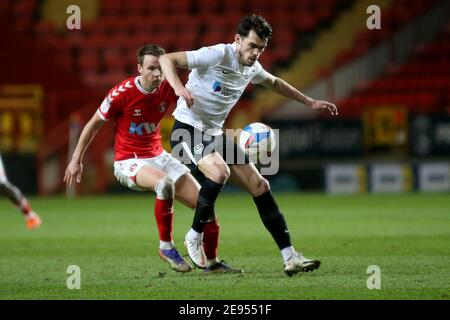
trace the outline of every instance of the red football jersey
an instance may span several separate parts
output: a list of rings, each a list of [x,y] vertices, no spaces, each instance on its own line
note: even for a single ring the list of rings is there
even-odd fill
[[[127,79],[110,90],[97,111],[100,117],[104,120],[114,119],[116,123],[115,134],[115,161],[133,158],[150,158],[159,155],[163,150],[159,126],[160,121],[171,104],[175,103],[178,97],[175,95],[174,91],[168,82],[164,80],[159,87],[152,92],[148,92],[139,84],[138,77]]]

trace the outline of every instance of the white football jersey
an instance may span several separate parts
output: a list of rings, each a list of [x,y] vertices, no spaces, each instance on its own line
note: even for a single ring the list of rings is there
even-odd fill
[[[204,47],[198,50],[185,52],[187,53],[188,66],[191,70],[186,88],[190,90],[194,96],[194,105],[190,108],[188,108],[184,98],[180,97],[177,102],[177,107],[173,114],[177,120],[195,127],[212,135],[220,135],[226,118],[233,107],[237,102],[245,89],[249,83],[257,84],[266,80],[269,76],[258,61],[251,67],[244,66],[239,64],[236,51],[236,43],[230,44],[220,44],[209,47]]]

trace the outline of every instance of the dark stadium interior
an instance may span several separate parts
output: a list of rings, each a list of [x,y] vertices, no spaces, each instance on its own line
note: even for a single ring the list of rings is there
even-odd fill
[[[261,58],[262,65],[271,73],[286,75],[303,91],[317,86],[319,97],[335,102],[339,109],[339,119],[333,121],[337,128],[348,122],[360,138],[354,146],[335,145],[335,151],[320,145],[327,136],[314,137],[319,143],[301,148],[293,145],[282,157],[279,176],[271,177],[274,187],[283,190],[325,190],[326,166],[331,163],[358,163],[368,167],[377,161],[409,163],[413,172],[421,160],[448,161],[450,146],[431,135],[417,139],[413,129],[418,114],[429,118],[432,127],[437,125],[433,119],[448,120],[450,109],[450,24],[437,13],[448,9],[447,1],[382,1],[382,29],[369,30],[365,24],[357,25],[351,15],[361,1],[347,0],[280,0],[230,1],[208,0],[151,1],[137,0],[79,1],[82,9],[81,30],[67,30],[65,9],[70,3],[66,1],[7,0],[0,3],[1,27],[6,50],[2,50],[1,94],[5,97],[32,96],[39,100],[37,108],[0,106],[1,124],[1,150],[8,167],[20,161],[35,174],[25,176],[12,169],[11,178],[22,184],[27,192],[44,194],[61,193],[63,186],[56,178],[66,163],[69,144],[69,128],[86,121],[98,106],[108,89],[125,77],[136,73],[136,49],[144,43],[158,43],[169,52],[196,49],[206,45],[233,41],[236,23],[242,15],[251,12],[263,15],[274,27],[273,38]],[[319,125],[330,117],[324,113],[301,113],[284,101],[274,99],[256,86],[249,87],[227,121],[228,127],[237,128],[251,122],[264,121],[281,129],[294,126],[307,128]],[[86,181],[78,191],[86,193],[117,189],[109,169],[107,156],[112,144],[111,125],[95,143],[88,154],[93,172],[101,173],[95,181]],[[339,71],[361,62],[366,58],[378,65],[376,73],[364,74],[364,66],[338,78]],[[420,139],[428,139],[433,146],[420,154],[416,145]],[[327,56],[317,55],[302,65],[302,58],[317,51],[322,44]],[[343,33],[338,24],[352,34],[341,47],[336,41]],[[399,33],[413,29],[405,38],[410,45],[400,52],[397,47],[404,47]],[[384,45],[386,54],[382,57],[368,57]],[[388,127],[390,137],[380,138],[374,133]],[[167,118],[162,124],[163,133],[167,133],[172,120]],[[356,73],[358,79],[349,81],[344,91],[340,85]],[[433,19],[435,26],[431,28],[420,19]],[[312,141],[306,130],[296,133]],[[337,33],[338,38],[330,36],[327,44],[325,33]],[[359,12],[363,22],[368,16],[365,12]],[[8,90],[11,85],[24,88]],[[12,115],[11,110],[21,111]]]

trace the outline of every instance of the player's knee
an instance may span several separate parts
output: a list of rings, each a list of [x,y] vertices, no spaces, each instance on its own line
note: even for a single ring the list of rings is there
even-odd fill
[[[175,186],[173,180],[166,176],[166,177],[160,179],[155,187],[155,191],[159,199],[172,199],[174,196],[175,190]]]
[[[211,168],[206,176],[210,179],[217,183],[221,184],[225,184],[229,178],[230,176],[230,170],[227,164],[218,164]]]
[[[256,197],[261,195],[269,191],[270,191],[270,184],[267,179],[266,179],[261,176],[262,177],[259,177],[253,188],[252,192],[252,196]]]
[[[218,169],[215,174],[216,176],[215,175],[216,180],[214,180],[218,183],[225,184],[229,178],[230,176],[230,171],[229,167],[225,164],[226,165],[220,165]]]

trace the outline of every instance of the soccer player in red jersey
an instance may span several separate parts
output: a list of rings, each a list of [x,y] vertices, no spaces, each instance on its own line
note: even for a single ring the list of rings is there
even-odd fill
[[[169,106],[176,103],[178,98],[171,86],[164,78],[159,63],[159,57],[165,53],[163,48],[153,44],[143,46],[138,51],[138,69],[140,76],[127,79],[111,89],[97,111],[83,129],[71,160],[65,172],[64,180],[69,187],[76,182],[80,183],[83,167],[82,162],[83,156],[89,144],[105,121],[115,119],[115,152],[114,175],[121,184],[131,189],[139,191],[153,191],[157,194],[154,211],[160,238],[159,256],[168,263],[174,271],[185,272],[191,271],[191,267],[178,252],[174,245],[172,237],[173,211],[173,199],[175,198],[194,210],[197,203],[200,186],[190,173],[188,168],[163,149],[160,134],[159,123]],[[221,263],[217,258],[218,234],[218,223],[214,220],[207,223],[213,227],[208,228],[204,235],[205,249],[211,254],[207,259],[204,249],[199,250],[201,256],[194,261],[203,261],[198,267],[205,268],[208,259]],[[225,272],[229,271],[218,269]]]
[[[21,210],[24,216],[27,228],[31,230],[39,227],[42,223],[42,221],[38,214],[33,211],[27,199],[17,187],[10,183],[6,175],[1,156],[0,154],[0,192],[4,194],[8,198]]]

